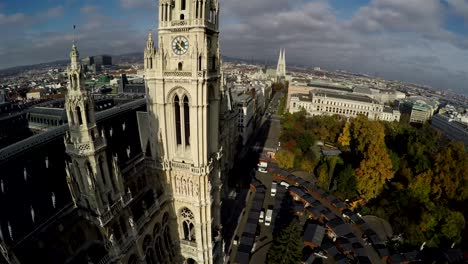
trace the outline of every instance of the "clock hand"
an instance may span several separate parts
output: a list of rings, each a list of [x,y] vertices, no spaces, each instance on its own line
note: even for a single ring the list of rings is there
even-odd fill
[[[183,50],[183,48],[180,43],[181,42],[177,42],[177,46],[181,49],[179,50]]]

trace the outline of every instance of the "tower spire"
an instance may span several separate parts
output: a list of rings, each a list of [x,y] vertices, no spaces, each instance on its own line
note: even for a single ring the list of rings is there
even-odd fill
[[[71,65],[70,65],[72,69],[78,69],[80,65],[79,64],[79,53],[76,45],[73,43],[71,52],[70,53]]]
[[[277,68],[276,77],[278,82],[285,78],[286,73],[285,68],[285,49],[281,48],[280,51]]]
[[[148,34],[147,46],[147,50],[155,49],[154,48],[154,43],[152,35],[152,31],[150,30]]]

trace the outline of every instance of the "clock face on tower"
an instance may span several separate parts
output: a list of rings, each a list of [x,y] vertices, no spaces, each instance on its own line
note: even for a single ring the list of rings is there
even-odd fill
[[[172,48],[174,53],[178,55],[182,55],[186,53],[188,51],[189,43],[187,39],[183,36],[178,36],[174,38],[172,42]]]

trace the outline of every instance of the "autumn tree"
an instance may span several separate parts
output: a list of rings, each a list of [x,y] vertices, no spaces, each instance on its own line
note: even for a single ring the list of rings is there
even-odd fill
[[[276,153],[275,158],[277,160],[279,167],[286,169],[290,169],[294,168],[294,162],[295,158],[294,153],[290,151],[285,149],[281,149]]]
[[[384,127],[380,122],[374,121],[369,121],[365,116],[359,116],[353,120],[352,129],[352,145],[356,154],[362,158],[356,171],[357,190],[365,200],[370,200],[380,194],[386,181],[393,178],[394,174],[392,167],[392,162],[389,157],[385,143],[385,132]]]
[[[314,170],[318,163],[317,156],[314,152],[314,151],[311,150],[304,154],[303,153],[303,157],[301,161],[300,160],[300,164],[299,168],[304,171],[311,173],[313,173]]]
[[[348,149],[350,146],[351,140],[351,136],[350,129],[351,125],[350,122],[346,122],[340,135],[338,139],[338,145],[342,147],[344,149]]]
[[[320,188],[324,189],[328,189],[328,186],[330,179],[329,177],[328,166],[326,162],[322,162],[322,164],[317,167],[317,175],[316,173],[318,180],[317,184]]]

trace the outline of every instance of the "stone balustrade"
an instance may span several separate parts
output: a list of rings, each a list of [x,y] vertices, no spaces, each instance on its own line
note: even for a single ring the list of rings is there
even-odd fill
[[[125,195],[121,196],[121,198],[117,201],[107,210],[99,217],[98,218],[101,225],[102,226],[106,225],[114,216],[119,214],[119,212],[131,202],[132,198],[131,193],[126,193]]]
[[[167,77],[192,77],[192,72],[178,71],[166,71],[165,73],[164,71],[164,76]]]

